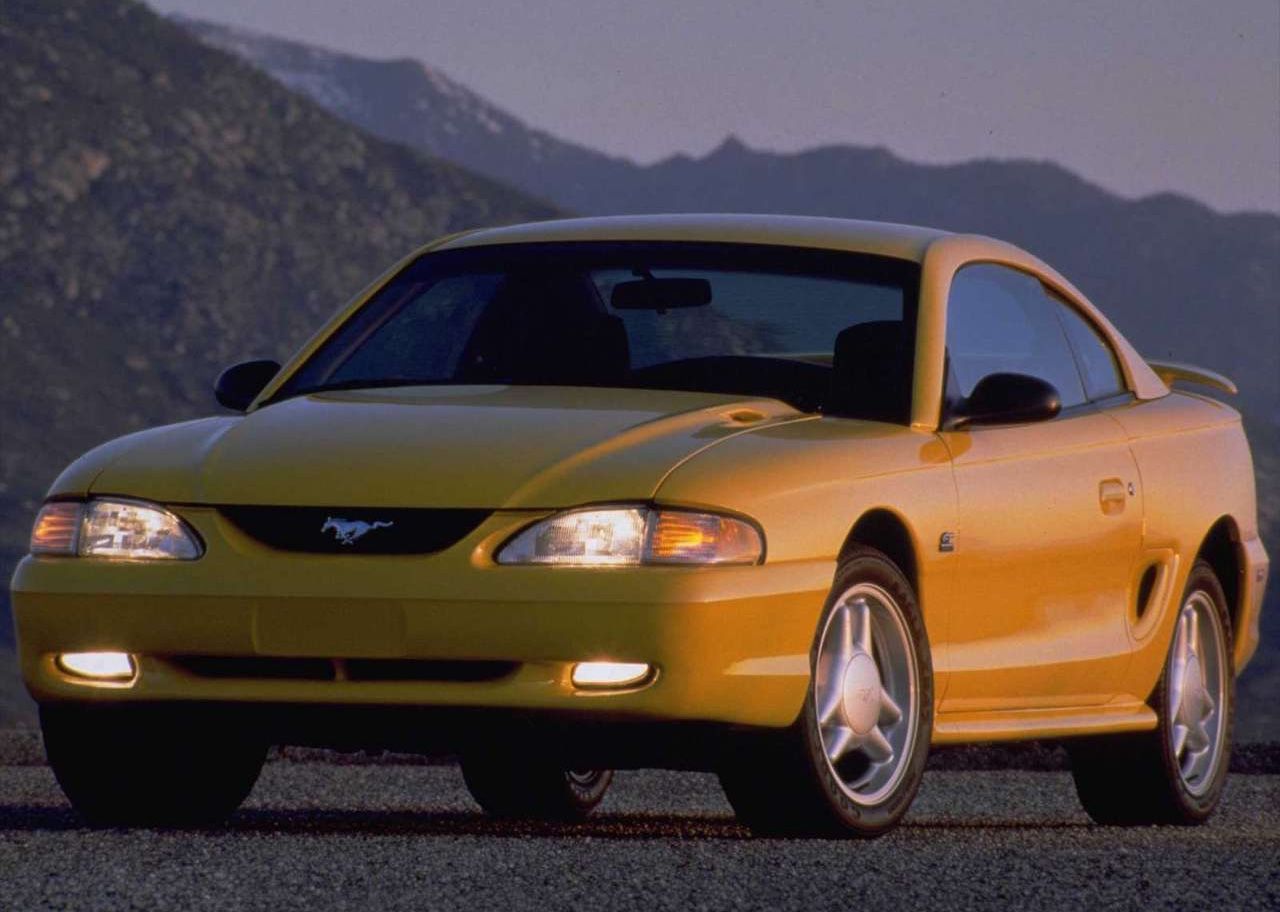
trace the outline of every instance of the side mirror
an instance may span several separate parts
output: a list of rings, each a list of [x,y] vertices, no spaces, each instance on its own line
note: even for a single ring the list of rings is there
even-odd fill
[[[1028,375],[1012,373],[994,373],[980,380],[952,418],[950,426],[955,429],[973,425],[1009,424],[1033,422],[1054,418],[1062,409],[1061,397],[1053,385],[1042,379]]]
[[[244,412],[280,369],[280,364],[272,360],[251,360],[234,365],[222,371],[215,383],[214,388],[215,397],[218,403],[231,410]]]

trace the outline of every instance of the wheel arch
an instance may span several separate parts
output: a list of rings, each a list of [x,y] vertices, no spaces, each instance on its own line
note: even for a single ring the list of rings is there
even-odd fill
[[[1242,600],[1243,594],[1242,578],[1245,562],[1241,549],[1239,525],[1231,515],[1223,515],[1214,522],[1202,540],[1195,557],[1208,563],[1217,577],[1227,601],[1228,613],[1231,621],[1233,635],[1237,635],[1244,608]]]
[[[852,549],[859,546],[870,547],[882,552],[895,563],[907,579],[916,595],[920,598],[919,573],[919,554],[917,542],[909,524],[899,513],[886,507],[875,507],[864,512],[852,526],[840,550],[841,560]]]

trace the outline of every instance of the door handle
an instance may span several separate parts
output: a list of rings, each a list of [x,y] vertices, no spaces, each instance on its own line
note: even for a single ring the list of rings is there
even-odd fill
[[[1124,511],[1127,491],[1125,485],[1120,479],[1112,478],[1101,481],[1099,485],[1099,500],[1103,513],[1109,515],[1114,515]]]

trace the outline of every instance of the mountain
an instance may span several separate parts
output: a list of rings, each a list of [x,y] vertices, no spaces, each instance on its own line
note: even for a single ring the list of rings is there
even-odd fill
[[[238,55],[369,132],[431,152],[584,214],[694,211],[771,212],[869,218],[987,234],[1018,243],[1057,266],[1106,311],[1139,348],[1151,356],[1185,360],[1219,369],[1239,382],[1254,426],[1280,427],[1280,377],[1276,349],[1280,334],[1280,216],[1258,213],[1224,215],[1185,197],[1167,193],[1136,200],[1120,198],[1051,163],[1023,161],[977,161],[949,166],[908,163],[882,148],[831,146],[788,155],[755,150],[732,137],[703,158],[676,156],[647,167],[613,158],[536,130],[435,70],[411,60],[375,61],[213,23],[184,19],[180,22],[204,41]]]
[[[6,579],[26,542],[35,506],[60,468],[91,445],[137,428],[214,411],[210,384],[221,368],[244,355],[284,356],[367,282],[415,247],[436,236],[471,226],[550,217],[552,206],[415,150],[371,137],[243,62],[193,39],[186,31],[132,0],[5,0],[0,6],[0,290],[0,578]]]
[[[563,140],[531,127],[435,69],[411,59],[373,60],[323,49],[260,33],[174,14],[173,19],[209,45],[237,55],[301,94],[306,94],[333,113],[375,135],[419,149],[549,199],[556,198],[567,210],[582,214],[603,213],[617,208],[592,199],[601,188],[614,195],[627,183],[636,165]]]

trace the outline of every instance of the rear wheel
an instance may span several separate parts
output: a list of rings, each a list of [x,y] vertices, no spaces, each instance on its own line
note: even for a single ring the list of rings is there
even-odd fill
[[[40,719],[47,757],[58,782],[76,811],[93,826],[206,826],[221,823],[240,805],[253,788],[265,760],[266,745],[219,718],[193,708],[70,706],[52,704],[40,707]]]
[[[585,819],[602,800],[612,781],[613,770],[566,770],[552,763],[532,760],[499,760],[489,756],[476,754],[462,757],[462,769],[465,782],[472,796],[487,813],[496,817],[571,821]]]
[[[1164,670],[1150,701],[1158,716],[1158,727],[1150,732],[1068,742],[1078,795],[1086,811],[1098,823],[1114,825],[1197,824],[1207,820],[1218,804],[1227,777],[1234,709],[1234,670],[1232,662],[1232,634],[1225,596],[1213,569],[1202,561],[1193,566],[1179,613]]]
[[[878,836],[896,825],[913,800],[923,773],[931,731],[933,702],[931,661],[922,620],[910,583],[885,555],[870,549],[859,549],[842,560],[811,653],[811,683],[800,719],[785,733],[765,737],[721,768],[720,781],[739,818],[759,834],[793,834]]]

